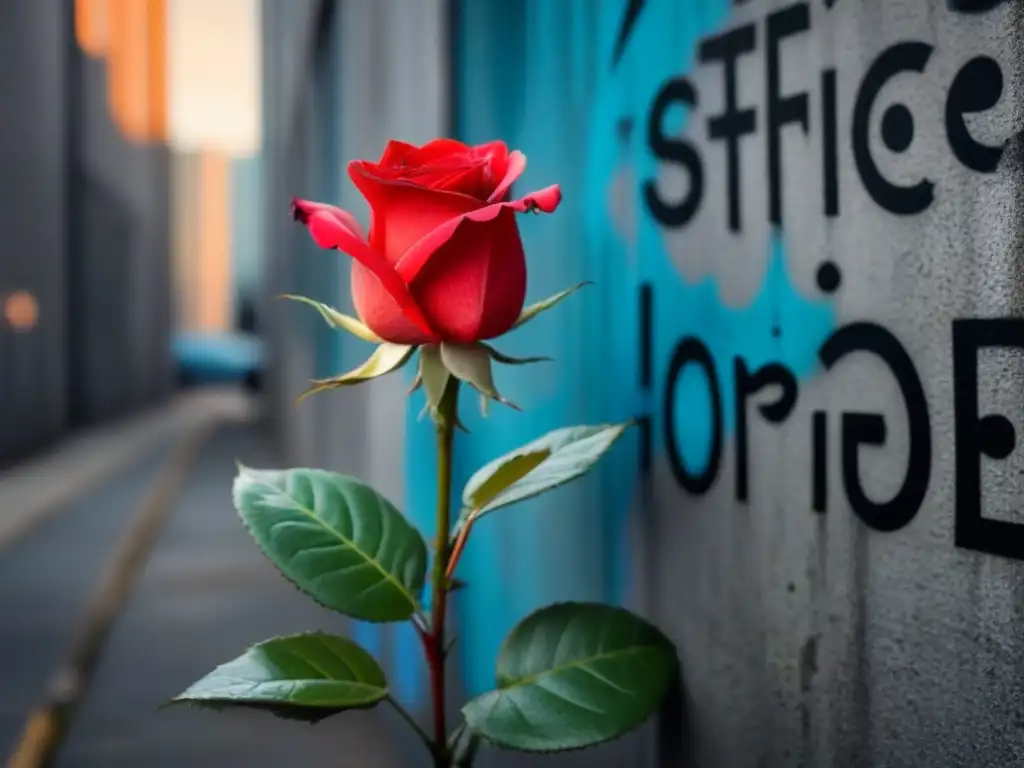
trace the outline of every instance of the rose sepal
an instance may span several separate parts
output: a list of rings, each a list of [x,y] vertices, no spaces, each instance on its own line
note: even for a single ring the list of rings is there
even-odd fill
[[[592,281],[584,281],[549,297],[526,307],[521,311],[519,316],[511,328],[513,329],[517,328],[529,321],[541,313],[550,309],[557,305],[564,299],[578,290],[588,285],[593,285]]]
[[[454,379],[466,382],[480,394],[482,411],[486,416],[486,405],[491,399],[520,411],[518,406],[503,396],[498,390],[493,377],[491,361],[509,365],[519,365],[550,361],[549,357],[542,356],[516,357],[508,355],[483,342],[463,343],[443,342],[439,344],[430,344],[419,346],[419,366],[408,394],[422,388],[425,395],[425,406],[419,417],[429,414],[436,423],[438,416],[438,409],[445,391]],[[458,422],[458,427],[468,432],[462,424]]]
[[[326,322],[335,329],[345,331],[364,341],[380,344],[385,341],[379,337],[367,326],[359,320],[336,310],[330,306],[301,295],[285,294],[277,297],[281,299],[286,299],[303,303],[315,308]]]
[[[361,383],[390,373],[400,368],[409,360],[416,348],[412,345],[404,345],[385,342],[380,344],[368,359],[356,368],[334,377],[313,380],[311,387],[298,396],[297,403],[302,401],[307,397],[321,392]]]

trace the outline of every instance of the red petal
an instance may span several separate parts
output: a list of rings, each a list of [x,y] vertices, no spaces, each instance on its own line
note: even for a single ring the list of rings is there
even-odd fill
[[[499,202],[504,198],[511,186],[525,170],[526,166],[526,156],[521,152],[517,150],[508,155],[507,167],[502,178],[497,186],[488,198],[489,203]]]
[[[437,226],[481,205],[478,199],[455,191],[435,190],[404,180],[381,178],[366,164],[358,161],[349,164],[349,172],[354,184],[367,200],[373,212],[370,241],[374,249],[383,254],[390,263],[395,263],[421,238]]]
[[[431,188],[462,192],[490,202],[500,201],[525,166],[525,158],[518,152],[510,154],[507,144],[499,140],[473,146],[469,146],[455,139],[439,138],[419,147],[396,140],[389,140],[379,162],[357,161],[362,173],[383,182],[405,182]],[[470,178],[454,180],[443,179],[444,183],[435,183],[435,177],[444,177],[444,171],[467,171],[472,168],[479,168],[480,182]],[[510,164],[517,168],[510,174]],[[495,193],[500,184],[501,189]]]
[[[431,192],[448,195],[466,201],[470,201],[475,205],[479,205],[479,201],[467,195],[456,192],[444,190],[431,190],[413,181],[400,177],[392,170],[380,168],[375,164],[364,161],[351,161],[348,166],[349,175],[353,183],[372,206],[375,202],[387,188],[426,189]]]
[[[552,213],[560,204],[562,197],[560,186],[556,184],[529,194],[511,204],[518,212],[537,211],[545,213]]]
[[[390,166],[399,164],[405,159],[418,151],[415,146],[407,143],[395,140],[389,140],[377,165],[382,166]]]
[[[435,332],[426,333],[405,314],[375,274],[358,262],[353,262],[351,274],[351,295],[359,318],[381,338],[393,343],[418,345],[438,341],[440,335]]]
[[[310,226],[310,217],[317,213],[317,233],[311,229],[311,234],[319,246],[325,248],[337,247],[336,243],[322,244],[318,238],[318,235],[329,240],[337,236],[346,237],[350,236],[365,242],[365,235],[358,221],[348,212],[334,206],[293,198],[292,207],[292,218]],[[333,232],[336,227],[340,227],[343,231],[339,235]]]
[[[415,298],[443,339],[463,343],[494,337],[505,332],[514,324],[522,309],[526,287],[526,264],[514,212],[506,207],[485,225],[458,227],[452,238],[439,249],[437,258],[429,261],[411,286]]]
[[[414,164],[426,164],[438,158],[453,155],[466,156],[470,151],[470,147],[462,142],[453,139],[442,138],[431,141],[416,150],[411,160]]]
[[[396,265],[397,272],[407,284],[411,284],[423,267],[439,249],[450,240],[460,226],[470,226],[491,221],[503,210],[508,208],[521,213],[534,210],[550,213],[556,209],[561,199],[561,193],[558,185],[553,185],[515,201],[495,203],[463,214],[446,221],[425,235],[401,257]]]
[[[408,287],[391,264],[382,256],[374,251],[366,241],[358,222],[348,213],[333,206],[302,200],[295,198],[292,205],[293,217],[305,224],[313,239],[320,248],[337,249],[353,258],[373,273],[404,314],[429,336],[437,337],[422,312],[416,304]]]
[[[471,147],[470,149],[473,155],[478,157],[483,156],[491,156],[496,162],[504,162],[509,153],[508,148],[504,141],[500,140],[496,140]]]

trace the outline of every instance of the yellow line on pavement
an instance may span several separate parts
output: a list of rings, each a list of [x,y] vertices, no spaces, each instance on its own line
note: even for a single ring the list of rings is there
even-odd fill
[[[138,506],[134,517],[118,544],[96,589],[93,593],[68,655],[51,680],[45,692],[43,704],[28,718],[17,746],[7,763],[7,768],[43,768],[49,765],[57,751],[77,703],[85,691],[109,630],[136,583],[162,527],[184,486],[201,447],[219,421],[211,418],[189,430],[174,448]]]

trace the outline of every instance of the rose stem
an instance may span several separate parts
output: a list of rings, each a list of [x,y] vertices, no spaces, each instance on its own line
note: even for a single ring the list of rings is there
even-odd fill
[[[445,625],[447,602],[447,570],[450,527],[452,449],[458,397],[458,380],[452,376],[438,405],[436,424],[437,448],[437,492],[436,539],[432,578],[432,626],[425,646],[430,674],[434,714],[435,764],[436,768],[446,768],[448,764],[445,687]]]

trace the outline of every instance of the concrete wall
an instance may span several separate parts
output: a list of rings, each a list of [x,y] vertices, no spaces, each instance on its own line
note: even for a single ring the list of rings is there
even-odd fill
[[[681,645],[684,689],[662,716],[659,755],[643,758],[662,765],[1011,765],[1024,760],[1024,740],[1013,714],[1019,701],[1024,541],[1017,507],[1022,496],[1016,435],[1024,426],[1021,260],[1024,255],[1024,11],[1018,2],[783,2],[709,0],[458,2],[452,79],[455,121],[447,124],[445,24],[441,4],[341,3],[332,19],[340,60],[313,56],[316,3],[287,14],[267,0],[266,224],[273,293],[294,285],[348,309],[345,269],[335,273],[286,214],[291,194],[333,199],[366,216],[340,167],[350,158],[375,156],[389,136],[417,142],[449,131],[474,142],[501,136],[531,160],[519,189],[561,182],[566,202],[556,215],[524,221],[533,300],[587,277],[599,284],[501,343],[509,353],[549,354],[559,361],[548,371],[501,370],[499,384],[527,413],[493,413],[459,441],[460,478],[500,451],[562,424],[638,418],[641,424],[591,479],[480,527],[460,573],[474,585],[459,598],[461,640],[453,667],[471,693],[486,685],[496,647],[509,626],[536,604],[569,596],[626,602],[651,615]],[[355,473],[378,485],[429,532],[429,504],[420,498],[431,431],[415,418],[418,400],[401,413],[402,377],[290,407],[312,372],[359,363],[366,345],[325,336],[300,308],[277,306],[275,407],[292,463],[313,463]],[[356,636],[385,660],[396,695],[415,709],[425,690],[412,633],[357,626]],[[641,759],[638,742],[587,759],[612,766]],[[312,73],[337,66],[342,74],[335,102]]]
[[[605,252],[607,237],[590,238],[590,228],[609,216],[595,207],[587,171],[594,156],[588,142],[593,122],[595,81],[608,69],[598,56],[601,24],[613,23],[623,9],[612,3],[535,2],[513,3],[464,1],[456,3],[454,50],[454,133],[472,144],[500,138],[528,156],[527,169],[515,186],[517,196],[556,182],[562,185],[564,201],[554,215],[519,217],[528,263],[527,302],[539,301],[586,279],[596,282],[542,317],[496,341],[497,348],[517,356],[546,355],[555,362],[529,366],[497,366],[495,376],[503,394],[524,408],[522,412],[496,406],[484,419],[469,395],[462,408],[470,434],[457,436],[455,479],[458,486],[489,460],[559,427],[625,420],[640,414],[635,324],[637,275],[635,260],[612,262]],[[479,694],[494,686],[494,659],[507,633],[525,615],[545,604],[562,600],[598,600],[639,606],[635,528],[645,520],[635,501],[640,430],[632,430],[588,477],[487,519],[475,529],[458,574],[473,586],[456,596],[460,641],[452,655],[469,694]],[[613,766],[643,764],[653,745],[646,731],[597,750],[560,758],[559,765]],[[417,488],[429,483],[429,433],[418,435],[419,443],[408,447],[409,484]],[[496,765],[518,766],[526,757],[495,753]],[[599,155],[608,162],[621,156],[615,147],[604,146]],[[428,514],[430,495],[416,502]]]
[[[1023,354],[1024,160],[1024,14],[1020,3],[824,2],[677,3],[653,0],[614,22],[592,103],[589,177],[604,220],[591,222],[591,237],[609,242],[604,258],[639,262],[638,286],[650,286],[650,321],[638,317],[639,346],[649,349],[654,501],[651,612],[681,645],[687,710],[676,720],[690,742],[679,747],[699,765],[1012,765],[1024,760],[1024,738],[1016,715],[1022,688],[1024,549],[1020,513]]]
[[[66,107],[67,63],[65,52],[68,20],[57,3],[5,2],[0,9],[0,68],[11,75],[0,79],[0,102],[18,107],[6,109],[0,124],[0,166],[5,180],[0,189],[0,231],[4,232],[0,258],[0,310],[12,291],[30,291],[38,305],[38,324],[30,331],[18,332],[0,316],[0,461],[6,461],[56,436],[66,421],[65,391],[67,317],[64,304],[67,279],[65,264],[66,231],[63,226],[68,192],[66,174],[67,113]]]
[[[340,203],[369,229],[369,209],[343,169],[354,158],[378,158],[389,138],[419,144],[449,133],[447,3],[442,0],[426,0],[412,5],[399,0],[383,0],[372,4],[349,0],[341,3],[336,36],[342,75],[339,119],[340,149],[334,158],[340,183]],[[330,424],[325,459],[367,480],[397,504],[428,538],[434,536],[433,514],[421,502],[428,493],[407,461],[412,446],[427,437],[428,453],[416,455],[417,464],[432,464],[432,429],[428,420],[416,421],[423,402],[406,396],[414,371],[411,365],[399,373],[376,380],[372,384],[325,398],[325,407],[334,411],[324,422]],[[361,625],[354,628],[354,636],[384,659],[396,695],[428,723],[423,655],[411,625]],[[348,369],[362,362],[373,348],[357,339],[343,339],[341,368]],[[341,306],[353,313],[347,280],[348,264],[342,267]],[[418,746],[409,739],[412,761]],[[353,77],[351,73],[374,73],[370,76]]]
[[[261,227],[264,248],[265,282],[259,309],[260,325],[264,328],[268,352],[268,372],[266,384],[267,413],[290,459],[310,458],[303,452],[310,427],[296,419],[291,403],[310,378],[312,353],[308,334],[297,333],[290,308],[273,296],[296,290],[292,264],[293,254],[302,242],[289,215],[290,199],[302,185],[301,177],[305,170],[302,139],[309,119],[309,106],[304,89],[310,66],[310,45],[321,5],[320,0],[262,0],[263,90],[263,139],[260,157],[263,185]]]
[[[1012,715],[1021,688],[1018,595],[1024,585],[1017,511],[1022,492],[1015,435],[1021,427],[1021,289],[1024,89],[1020,3],[768,2],[465,2],[456,79],[460,134],[475,142],[501,135],[531,158],[523,185],[564,184],[565,203],[555,216],[530,223],[525,235],[537,297],[586,276],[599,285],[504,343],[558,358],[553,380],[512,371],[499,382],[528,411],[474,431],[458,461],[475,464],[520,429],[541,432],[553,422],[641,417],[640,444],[607,458],[593,479],[600,501],[574,485],[560,501],[538,502],[473,543],[490,545],[466,571],[477,600],[462,665],[470,680],[481,680],[504,627],[533,600],[594,595],[627,601],[653,616],[679,643],[684,663],[684,697],[665,714],[660,757],[663,765],[1009,765],[1021,761],[1022,737]],[[572,529],[581,532],[576,546],[557,542]],[[581,508],[591,514],[589,526],[571,517]]]

